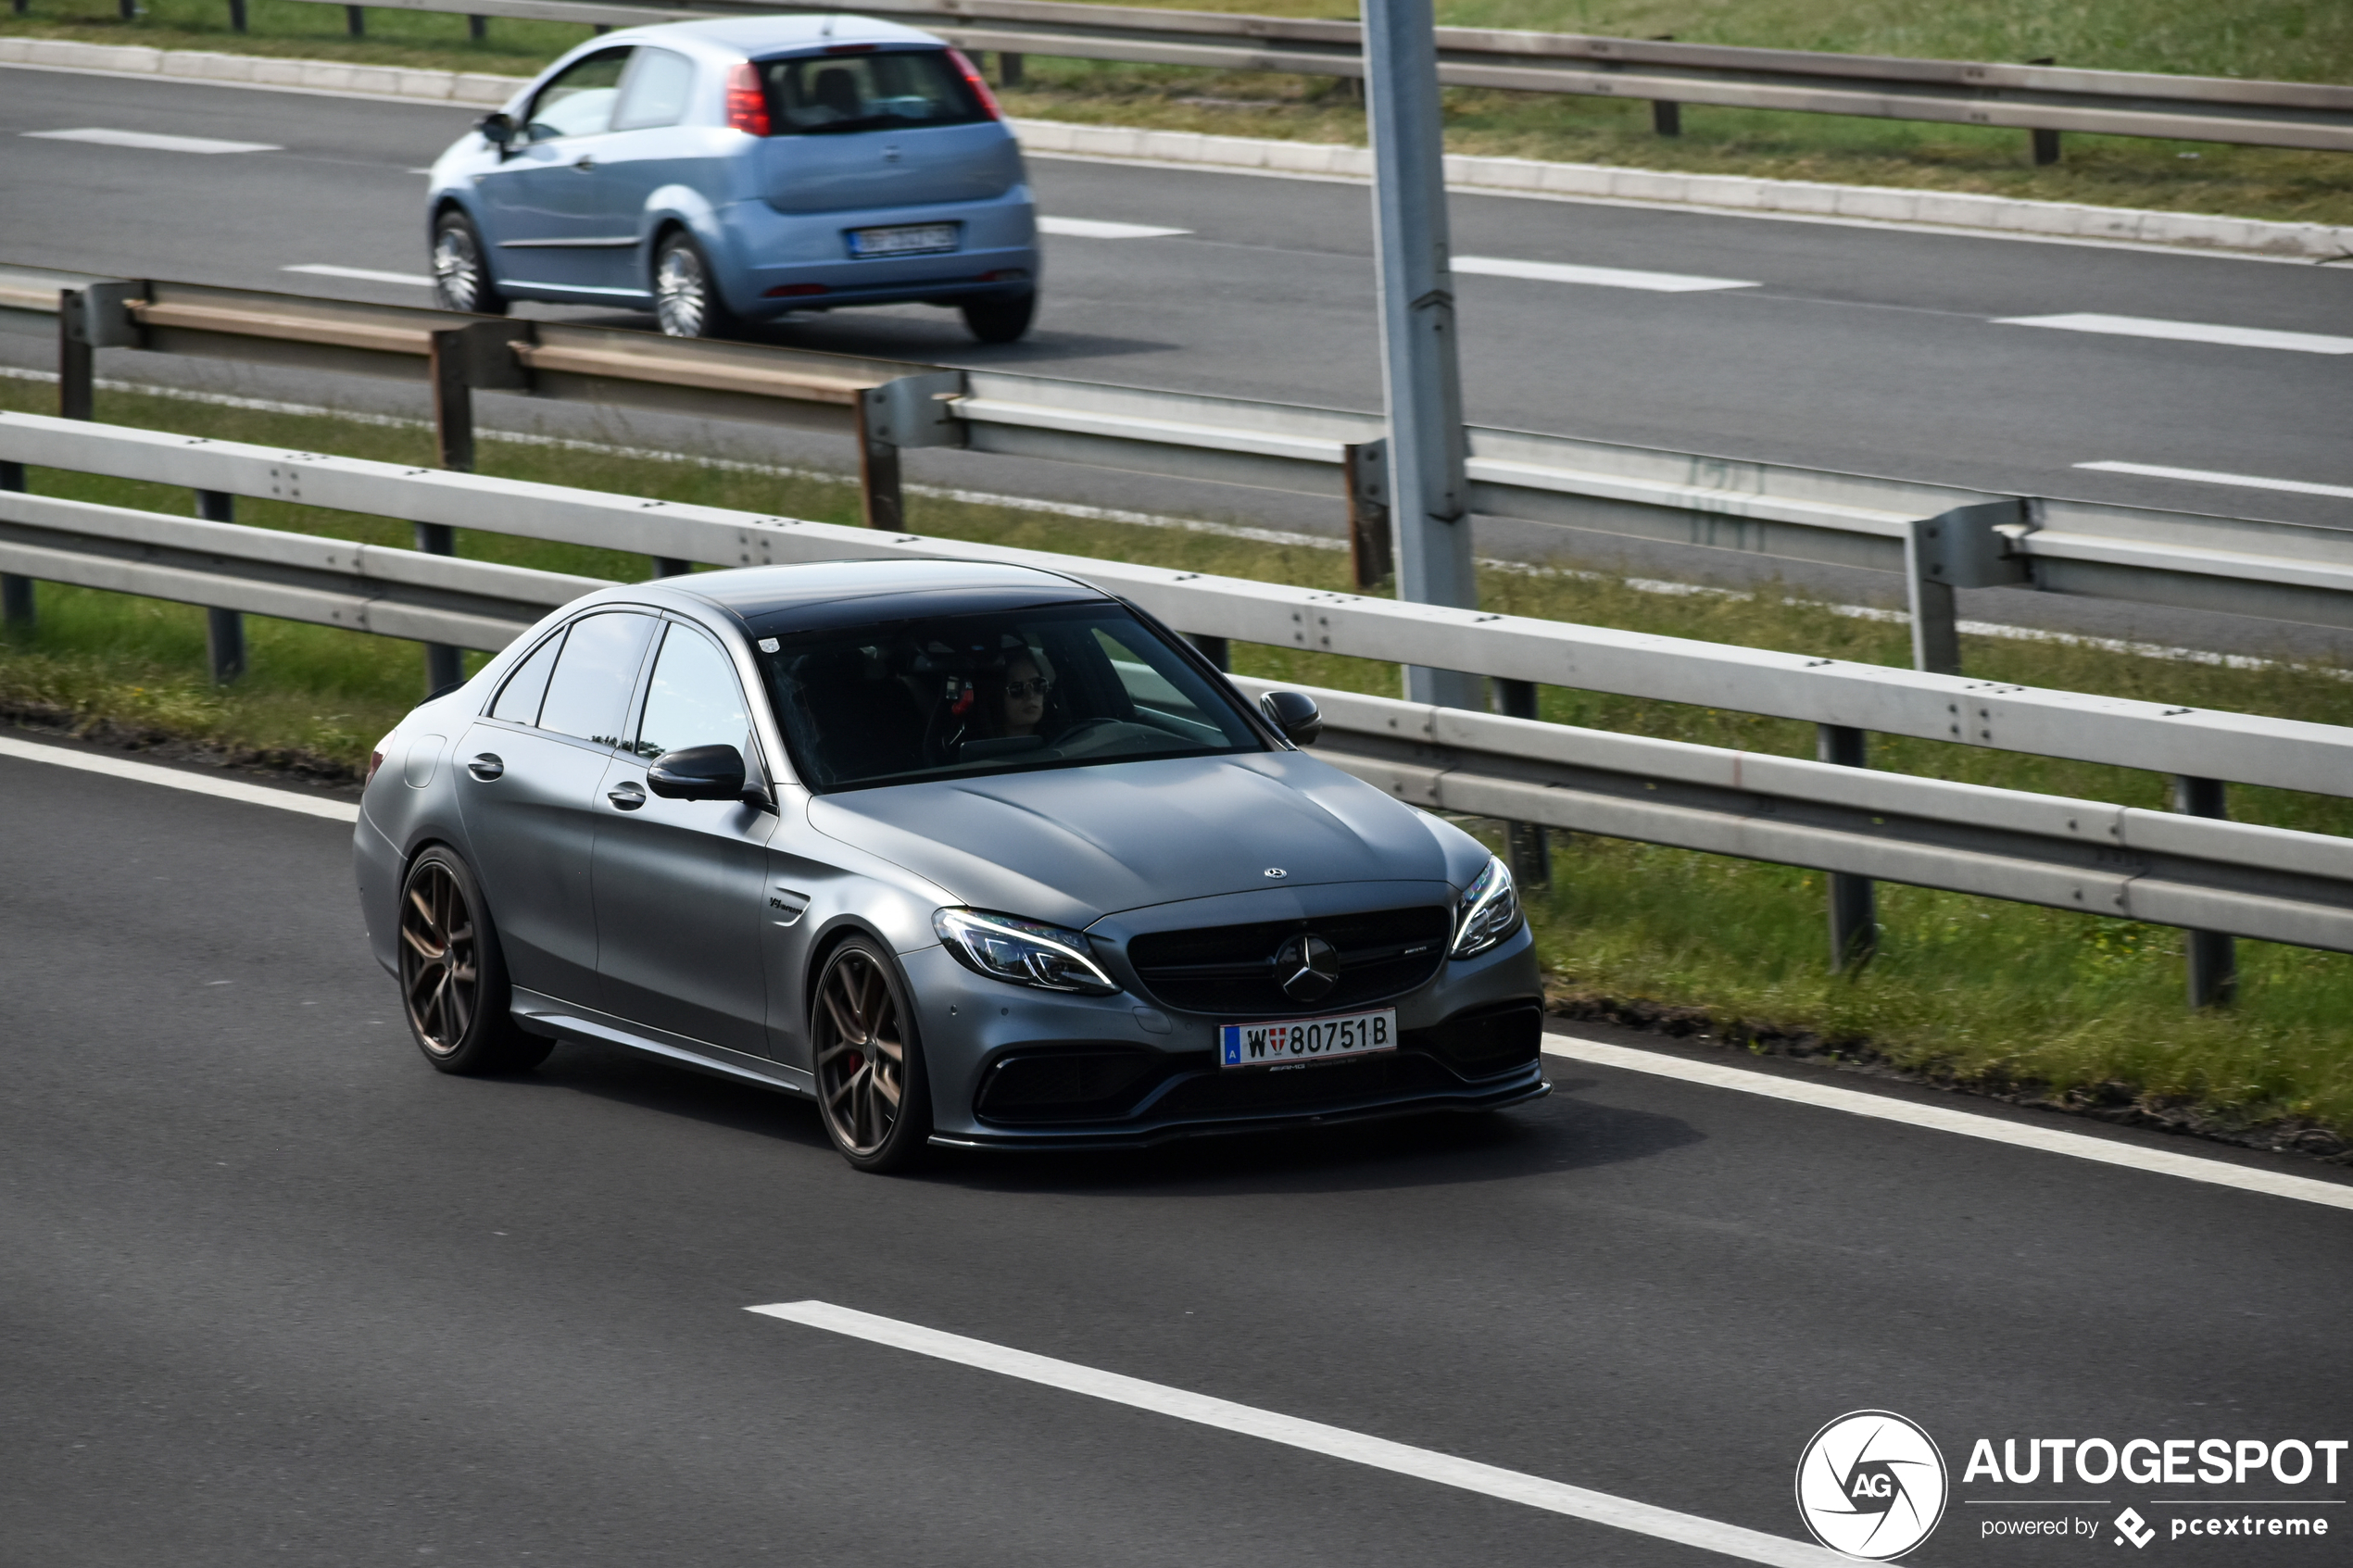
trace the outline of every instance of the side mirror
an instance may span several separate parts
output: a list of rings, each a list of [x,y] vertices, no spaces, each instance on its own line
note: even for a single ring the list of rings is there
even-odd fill
[[[652,794],[665,798],[693,800],[736,800],[746,795],[745,760],[734,746],[708,745],[671,750],[663,754],[648,768],[647,784]]]
[[[516,138],[518,128],[512,117],[501,110],[487,115],[476,122],[475,129],[485,140],[499,149],[503,157]]]
[[[1265,693],[1260,700],[1261,710],[1269,721],[1292,744],[1302,747],[1314,745],[1320,736],[1323,721],[1317,706],[1313,699],[1299,692],[1277,690]]]

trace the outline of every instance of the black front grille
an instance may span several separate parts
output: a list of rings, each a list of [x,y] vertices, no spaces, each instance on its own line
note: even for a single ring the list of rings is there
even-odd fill
[[[1171,1059],[1162,1053],[1143,1048],[1106,1047],[1019,1051],[1000,1059],[985,1073],[975,1104],[976,1113],[985,1120],[1004,1124],[1031,1124],[1115,1120],[1129,1113],[1142,1095],[1165,1074]]]
[[[1443,960],[1453,920],[1447,908],[1434,905],[1360,913],[1151,934],[1131,938],[1126,952],[1140,983],[1163,1005],[1183,1011],[1270,1019],[1311,1013],[1332,1013],[1372,1005],[1407,993],[1428,982]],[[1334,989],[1308,1004],[1294,999],[1281,991],[1275,955],[1287,937],[1311,932],[1334,946],[1341,970]]]
[[[1459,1080],[1433,1059],[1412,1051],[1396,1051],[1292,1068],[1216,1071],[1179,1081],[1151,1106],[1151,1114],[1155,1118],[1194,1118],[1333,1110],[1414,1094],[1434,1094],[1463,1087]]]
[[[1407,1048],[1426,1050],[1443,1060],[1465,1078],[1477,1080],[1495,1076],[1538,1060],[1541,1050],[1542,1018],[1541,1004],[1531,999],[1454,1015],[1429,1028],[1403,1032],[1400,1044]]]

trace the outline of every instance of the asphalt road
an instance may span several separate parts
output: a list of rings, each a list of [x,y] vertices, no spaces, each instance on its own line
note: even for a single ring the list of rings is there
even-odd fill
[[[1793,1537],[1795,1457],[1821,1424],[1855,1408],[1894,1409],[1927,1426],[1958,1472],[1974,1436],[2342,1437],[2353,1405],[2342,1307],[2353,1286],[2353,1213],[1652,1077],[1555,1061],[1552,1098],[1498,1117],[1064,1160],[949,1156],[907,1180],[857,1176],[832,1153],[805,1103],[570,1045],[532,1075],[491,1082],[438,1076],[417,1056],[360,936],[342,824],[0,757],[0,1562],[69,1564],[1696,1564],[1730,1559],[748,1313],[760,1303],[822,1300]],[[1991,1510],[1957,1503],[1917,1562],[2068,1563],[2108,1543],[1981,1540]],[[2151,1550],[2221,1565],[2341,1562],[2341,1543],[2162,1543]],[[2282,1497],[2262,1486],[2163,1494]]]

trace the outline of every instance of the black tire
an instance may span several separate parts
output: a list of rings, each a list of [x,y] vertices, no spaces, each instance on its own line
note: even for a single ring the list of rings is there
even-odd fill
[[[964,301],[960,308],[968,329],[978,341],[988,344],[1009,344],[1023,338],[1034,320],[1038,296],[1034,290],[1017,295],[980,296]]]
[[[707,257],[690,235],[675,230],[658,245],[652,277],[657,320],[661,333],[685,339],[733,336],[742,324],[729,309],[720,293]]]
[[[405,1014],[419,1047],[437,1071],[464,1075],[524,1071],[538,1065],[552,1050],[553,1041],[518,1029],[510,1011],[510,989],[496,934],[475,879],[460,856],[437,845],[418,855],[403,883],[398,916],[399,977]]]
[[[855,1169],[878,1173],[907,1170],[926,1153],[931,1127],[927,1078],[906,989],[894,962],[879,946],[862,936],[851,936],[829,955],[812,993],[811,1036],[821,1121],[837,1150]]]
[[[446,210],[435,220],[431,256],[435,306],[444,310],[498,316],[507,315],[510,304],[499,291],[488,262],[487,251],[472,221],[461,211]]]

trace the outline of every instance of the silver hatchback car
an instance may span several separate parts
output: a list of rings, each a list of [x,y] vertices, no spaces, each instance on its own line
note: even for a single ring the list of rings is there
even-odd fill
[[[414,1038],[436,1068],[468,1073],[535,1067],[559,1039],[610,1044],[812,1098],[838,1150],[861,1169],[899,1168],[931,1145],[1043,1148],[1148,1143],[1169,1136],[1512,1104],[1541,1095],[1540,971],[1507,869],[1466,834],[1300,751],[1321,723],[1301,693],[1250,705],[1189,644],[1092,585],[1035,569],[950,562],[848,562],[712,572],[598,592],[557,612],[458,689],[418,708],[376,748],[355,838],[358,885],[375,955],[396,978]]]
[[[1034,207],[1018,145],[973,66],[937,37],[892,23],[837,15],[712,19],[620,31],[575,48],[444,154],[431,170],[427,215],[437,297],[444,308],[497,314],[522,299],[653,309],[665,333],[712,336],[794,311],[915,301],[956,307],[981,341],[1013,342],[1029,328],[1039,279]]]

